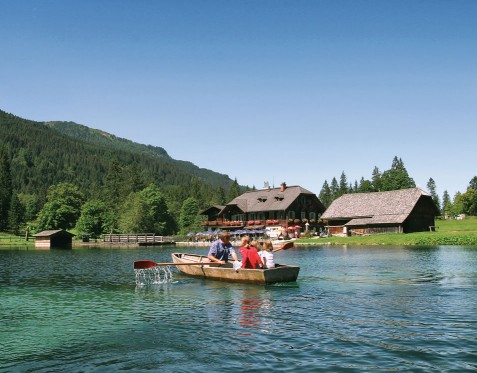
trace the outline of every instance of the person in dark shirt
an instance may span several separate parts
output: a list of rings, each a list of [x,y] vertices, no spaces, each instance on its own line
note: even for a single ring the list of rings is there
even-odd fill
[[[208,258],[213,262],[224,264],[228,262],[229,255],[231,255],[234,261],[238,261],[238,257],[230,241],[230,236],[229,232],[223,232],[219,234],[219,238],[211,244],[208,254]]]

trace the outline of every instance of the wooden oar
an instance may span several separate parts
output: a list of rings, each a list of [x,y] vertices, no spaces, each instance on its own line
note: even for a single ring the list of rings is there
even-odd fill
[[[291,242],[288,242],[284,244],[279,248],[273,250],[273,252],[276,252],[282,250],[286,250],[290,248],[294,247],[294,243],[290,241]]]
[[[168,266],[187,265],[219,265],[222,263],[210,262],[192,262],[182,263],[166,262],[158,263],[148,260],[138,260],[134,261],[134,269],[147,269],[152,268],[156,266]]]

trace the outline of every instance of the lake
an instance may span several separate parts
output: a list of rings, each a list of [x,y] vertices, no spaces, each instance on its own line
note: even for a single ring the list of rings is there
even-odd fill
[[[174,270],[172,283],[136,286],[133,262],[138,259],[148,259],[158,262],[170,262],[170,252],[179,251],[203,254],[208,251],[206,247],[116,248],[75,248],[68,250],[0,249],[0,371],[71,372],[102,372],[121,371],[144,372],[267,372],[283,371],[306,372],[411,372],[454,372],[477,371],[477,247],[377,247],[310,246],[276,252],[275,262],[301,266],[298,282],[265,286],[217,282],[186,277]]]

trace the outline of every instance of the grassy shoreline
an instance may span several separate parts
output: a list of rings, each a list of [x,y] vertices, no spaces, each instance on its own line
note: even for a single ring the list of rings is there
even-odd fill
[[[436,220],[436,231],[430,232],[420,232],[404,234],[380,234],[365,236],[335,237],[317,238],[303,238],[295,241],[295,245],[317,245],[321,244],[338,245],[393,245],[404,246],[408,245],[425,246],[450,245],[477,246],[477,217],[469,217],[463,220]]]
[[[477,217],[469,217],[463,220],[436,220],[436,232],[421,232],[405,234],[380,234],[365,236],[314,238],[304,238],[294,241],[297,246],[302,245],[379,245],[404,246],[408,245],[423,246],[452,245],[473,246],[477,246]],[[28,242],[24,237],[17,236],[5,233],[0,233],[0,247],[17,247],[22,246],[27,248],[34,247],[34,240],[31,236]],[[80,242],[75,240],[72,245]]]

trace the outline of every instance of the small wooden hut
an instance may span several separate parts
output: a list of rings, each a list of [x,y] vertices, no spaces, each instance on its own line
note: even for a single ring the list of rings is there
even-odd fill
[[[32,236],[35,238],[35,247],[40,248],[50,248],[54,247],[59,248],[72,248],[72,239],[75,235],[71,233],[64,230],[46,230]]]

